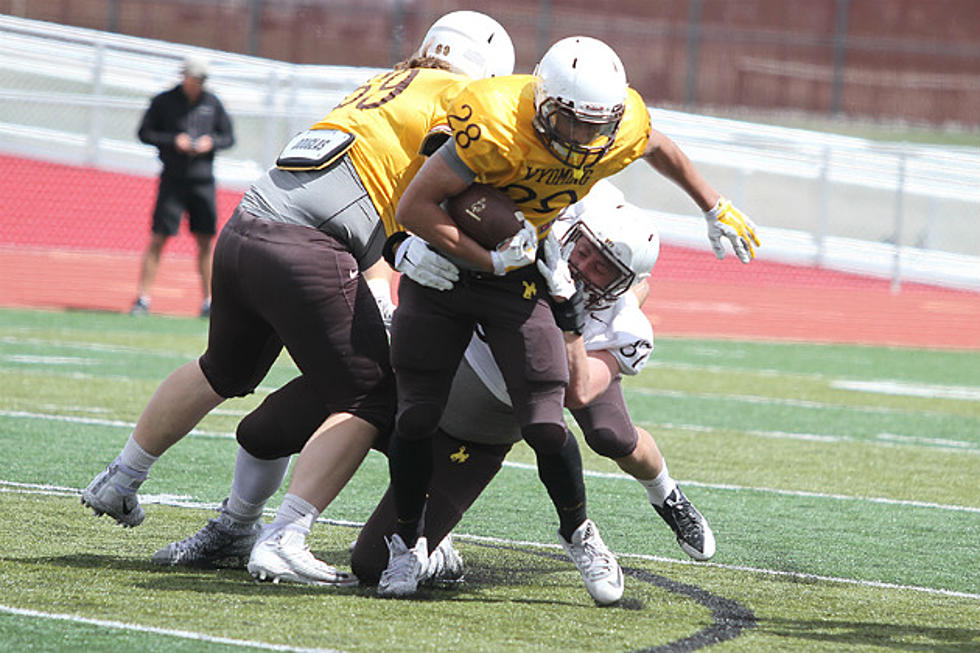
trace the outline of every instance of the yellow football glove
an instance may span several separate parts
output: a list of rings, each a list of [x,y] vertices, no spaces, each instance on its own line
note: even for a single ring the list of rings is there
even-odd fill
[[[725,197],[720,197],[713,208],[703,213],[708,224],[708,237],[712,248],[717,258],[722,260],[725,256],[725,250],[721,237],[727,238],[730,242],[736,255],[742,263],[749,263],[755,256],[754,247],[762,246],[756,234],[756,224],[736,208]]]

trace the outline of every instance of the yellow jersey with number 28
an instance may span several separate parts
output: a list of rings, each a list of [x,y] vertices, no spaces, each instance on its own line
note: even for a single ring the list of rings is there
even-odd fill
[[[418,150],[432,129],[447,126],[446,112],[452,98],[470,82],[471,78],[442,70],[421,68],[387,71],[369,79],[314,125],[311,129],[338,129],[358,136],[348,153],[383,222],[387,235],[403,229],[394,219],[397,201],[424,161]]]
[[[518,206],[527,218],[538,230],[539,238],[543,237],[560,211],[584,197],[596,182],[621,170],[642,155],[647,145],[651,128],[649,114],[641,97],[635,90],[628,88],[624,114],[612,146],[598,162],[580,170],[560,163],[539,139],[533,127],[534,108],[534,77],[530,75],[513,75],[472,81],[453,101],[448,111],[449,125],[452,129],[457,155],[476,176],[475,181],[491,185],[503,190]]]

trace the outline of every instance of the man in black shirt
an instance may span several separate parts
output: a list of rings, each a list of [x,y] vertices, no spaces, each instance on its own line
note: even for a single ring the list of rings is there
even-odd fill
[[[190,227],[198,246],[198,262],[203,294],[201,317],[207,317],[210,312],[211,251],[216,228],[215,187],[213,164],[215,151],[231,147],[234,143],[231,121],[218,97],[203,88],[207,74],[207,62],[196,57],[187,57],[184,62],[182,83],[154,97],[140,124],[138,135],[142,142],[157,147],[163,165],[156,204],[153,215],[151,239],[142,259],[137,298],[132,305],[131,314],[138,315],[149,313],[151,289],[159,266],[162,250],[168,238],[177,234],[182,214],[188,213]]]

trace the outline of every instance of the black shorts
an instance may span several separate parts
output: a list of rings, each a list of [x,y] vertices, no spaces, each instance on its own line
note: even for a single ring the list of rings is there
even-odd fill
[[[213,236],[216,232],[215,181],[211,180],[196,180],[176,179],[162,174],[159,180],[158,194],[152,220],[152,232],[159,235],[174,236],[178,233],[182,214],[187,212],[191,233]]]
[[[499,470],[512,445],[490,445],[461,441],[439,430],[433,438],[433,470],[423,520],[422,535],[426,537],[430,553],[455,526]],[[395,503],[390,485],[387,491],[361,531],[351,555],[352,570],[363,584],[375,584],[388,563],[388,550],[383,538],[394,533],[396,518]]]
[[[388,428],[394,408],[394,389],[386,332],[375,301],[349,249],[338,240],[313,228],[258,219],[237,209],[221,233],[214,251],[211,309],[208,346],[199,363],[213,390],[223,397],[242,396],[252,392],[262,380],[284,346],[302,373],[304,393],[320,403],[315,408],[326,413],[349,412],[384,429]],[[289,402],[266,401],[262,404],[283,413],[284,419],[293,418]]]

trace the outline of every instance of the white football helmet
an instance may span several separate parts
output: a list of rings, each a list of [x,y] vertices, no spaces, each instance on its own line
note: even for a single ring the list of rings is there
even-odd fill
[[[612,145],[624,112],[627,86],[625,71],[619,58],[609,46],[596,39],[583,36],[564,38],[550,47],[535,68],[535,108],[534,127],[540,139],[561,162],[575,168],[581,168],[596,164]]]
[[[454,11],[442,16],[429,28],[415,56],[422,57],[433,57],[445,61],[454,72],[466,75],[475,79],[513,74],[515,54],[512,42],[507,32],[496,20],[482,13],[473,11]]]
[[[660,244],[659,234],[652,216],[641,209],[624,201],[620,204],[592,205],[580,214],[562,239],[562,251],[566,255],[573,277],[583,283],[587,310],[600,310],[611,305],[634,285],[648,277],[659,256]]]

